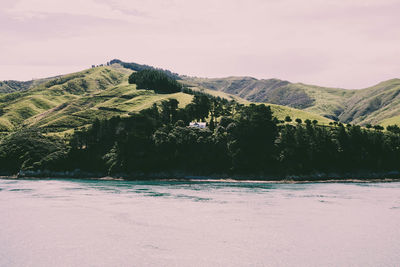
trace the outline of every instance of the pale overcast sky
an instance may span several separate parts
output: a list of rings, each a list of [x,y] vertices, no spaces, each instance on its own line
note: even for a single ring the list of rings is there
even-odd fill
[[[391,78],[400,78],[400,0],[204,0],[198,1],[188,0],[0,0],[0,80],[13,79],[24,80],[78,71],[95,64],[100,64],[117,57],[123,61],[154,65],[183,74],[206,77],[218,77],[234,75],[285,79],[289,81],[348,88],[363,88]]]

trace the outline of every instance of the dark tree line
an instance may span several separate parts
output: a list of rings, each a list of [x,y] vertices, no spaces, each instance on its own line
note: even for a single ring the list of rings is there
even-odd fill
[[[46,137],[42,135],[39,129],[34,128],[32,129],[26,129],[6,137],[0,142],[0,174],[16,174],[19,170],[23,169],[25,170],[38,168],[55,169],[65,168],[66,164],[67,146],[61,138],[53,137]]]
[[[181,92],[182,88],[181,84],[177,82],[177,81],[161,71],[157,70],[149,69],[145,69],[138,72],[132,73],[129,77],[129,84],[136,84],[138,89],[144,89],[153,90],[157,93],[170,93]]]
[[[108,120],[96,120],[90,128],[76,132],[67,140],[54,137],[45,137],[37,129],[21,131],[5,138],[0,145],[0,172],[5,173],[15,173],[19,170],[41,170],[62,171],[79,169],[83,171],[108,175],[135,175],[140,172],[144,175],[159,172],[178,172],[195,175],[220,174],[251,176],[270,176],[303,175],[318,173],[360,173],[400,171],[400,127],[390,125],[385,132],[380,128],[367,129],[354,125],[345,125],[338,123],[328,126],[320,125],[315,121],[286,118],[279,122],[273,115],[269,106],[252,104],[247,107],[235,102],[184,89],[194,94],[193,101],[184,108],[178,108],[178,101],[174,99],[164,101],[129,117],[115,117]],[[191,121],[208,121],[208,127],[203,129],[188,126]]]
[[[390,131],[370,130],[351,125],[323,126],[309,120],[295,123],[282,123],[273,117],[270,107],[263,105],[242,106],[234,102],[220,101],[221,116],[214,120],[214,128],[210,127],[212,123],[213,101],[219,101],[205,96],[196,96],[191,104],[183,109],[178,109],[176,100],[168,100],[129,118],[115,118],[103,121],[96,121],[89,130],[75,133],[71,141],[70,159],[80,159],[73,167],[93,171],[100,171],[110,174],[142,172],[177,171],[193,174],[279,175],[308,174],[319,172],[328,172],[343,173],[390,171],[399,170],[400,154],[400,134]],[[205,119],[207,116],[210,120],[209,127],[203,129],[187,127],[189,121]]]
[[[170,77],[174,79],[180,79],[179,74],[171,72],[170,70],[160,69],[162,68],[156,68],[148,65],[135,63],[130,63],[124,62],[118,59],[114,59],[107,63],[109,64],[106,65],[115,64],[119,64],[123,66],[125,68],[131,69],[131,70],[139,72],[140,71],[149,69],[152,70],[156,70],[162,72]]]

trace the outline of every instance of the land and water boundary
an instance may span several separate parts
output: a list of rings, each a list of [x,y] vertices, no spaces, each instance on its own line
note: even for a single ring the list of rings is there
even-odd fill
[[[355,173],[345,173],[341,174],[335,173],[319,173],[304,175],[272,175],[268,176],[260,175],[229,175],[225,174],[203,175],[197,175],[179,172],[136,173],[126,174],[122,174],[111,176],[101,173],[94,173],[77,170],[72,171],[58,172],[43,170],[45,171],[21,171],[15,175],[6,175],[0,176],[0,179],[79,179],[127,181],[143,180],[184,181],[203,182],[216,182],[220,181],[227,182],[267,182],[290,183],[301,182],[299,183],[316,182],[320,183],[329,182],[354,182],[358,183],[363,182],[400,182],[400,172],[396,171],[388,172],[381,172],[367,173],[363,172]]]
[[[113,87],[121,98],[146,103],[145,108],[124,114],[105,116],[107,111],[123,110],[114,106],[93,106],[79,117],[86,117],[92,120],[72,122],[63,116],[57,119],[59,127],[49,127],[49,121],[46,125],[23,124],[19,129],[0,136],[0,173],[7,176],[44,178],[48,177],[71,178],[112,177],[129,180],[164,179],[227,179],[273,181],[288,180],[292,181],[345,179],[389,179],[400,178],[400,127],[393,125],[387,128],[347,124],[306,119],[277,116],[269,105],[249,103],[245,104],[185,87],[167,73],[154,70],[143,70],[131,74],[124,85],[129,87],[127,91]],[[75,110],[75,106],[82,106],[80,102],[72,106],[61,104],[54,111],[68,109]],[[157,96],[159,101],[148,103],[137,96]],[[54,81],[41,88],[46,92],[61,81]],[[171,96],[184,94],[187,99],[180,102]],[[95,116],[97,111],[104,115],[101,119]],[[72,90],[69,86],[58,90]]]

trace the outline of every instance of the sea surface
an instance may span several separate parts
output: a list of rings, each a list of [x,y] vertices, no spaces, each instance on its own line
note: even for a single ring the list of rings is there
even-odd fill
[[[56,180],[0,180],[0,266],[190,266],[375,266],[400,266],[400,183],[300,183],[294,184],[249,182],[207,181],[184,182],[160,181],[138,182],[134,181]]]

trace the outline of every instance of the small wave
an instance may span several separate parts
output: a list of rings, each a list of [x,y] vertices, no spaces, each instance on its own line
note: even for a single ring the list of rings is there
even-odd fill
[[[172,196],[168,193],[152,192],[149,193],[145,195],[155,197],[159,197]]]
[[[209,198],[206,198],[194,196],[187,195],[181,194],[177,194],[179,195],[175,195],[173,196],[177,199],[187,199],[192,200],[196,202],[205,201],[209,201],[213,199]]]
[[[138,188],[140,189],[135,189],[135,192],[141,192],[148,191],[151,189],[145,188]]]
[[[307,195],[302,195],[299,197],[310,198],[325,198],[328,196],[317,194],[305,194]]]
[[[25,192],[34,191],[31,189],[11,189],[8,191],[15,192]]]
[[[330,201],[319,199],[321,200],[318,200],[320,203],[331,204],[333,203]]]
[[[114,187],[99,186],[95,186],[90,188],[101,191],[113,193],[117,194],[121,193],[121,190],[118,189]]]
[[[89,190],[87,188],[79,187],[71,188],[73,187],[65,187],[67,188],[63,188],[63,190],[70,191],[74,191],[85,190]]]

